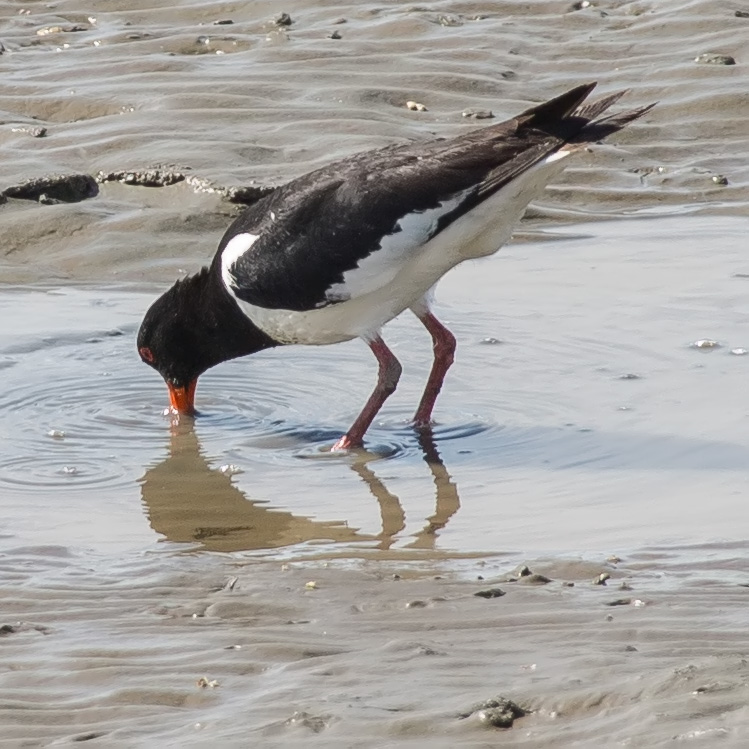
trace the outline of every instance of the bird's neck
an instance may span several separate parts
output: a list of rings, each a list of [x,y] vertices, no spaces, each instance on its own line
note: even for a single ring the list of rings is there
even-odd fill
[[[236,301],[226,289],[219,275],[204,267],[194,278],[199,280],[199,301],[196,311],[200,316],[196,323],[208,333],[213,356],[218,362],[248,355],[279,344],[253,324],[241,310]]]

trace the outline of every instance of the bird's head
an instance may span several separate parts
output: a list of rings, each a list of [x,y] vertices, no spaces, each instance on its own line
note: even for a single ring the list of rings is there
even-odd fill
[[[222,284],[218,275],[208,268],[203,268],[197,273],[179,281],[154,302],[145,315],[137,337],[137,347],[141,360],[159,372],[167,384],[172,408],[180,414],[195,415],[194,398],[198,377],[208,369],[222,362],[251,354],[278,344],[251,323]]]
[[[153,303],[142,320],[137,339],[137,348],[141,360],[159,372],[167,384],[172,409],[181,414],[194,415],[194,398],[198,377],[218,361],[206,345],[205,322],[201,318],[195,302],[201,298],[200,288],[205,272],[179,281]]]

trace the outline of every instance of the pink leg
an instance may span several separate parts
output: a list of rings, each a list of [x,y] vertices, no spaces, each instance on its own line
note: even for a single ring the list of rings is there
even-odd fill
[[[430,426],[432,413],[437,397],[442,387],[443,381],[447,371],[454,361],[454,354],[456,347],[456,340],[453,334],[445,327],[439,321],[429,310],[417,308],[413,311],[432,336],[434,356],[433,364],[423,395],[414,417],[414,427],[423,428]]]
[[[360,414],[346,434],[338,440],[332,448],[333,451],[359,448],[363,447],[363,437],[373,420],[385,401],[396,389],[402,370],[401,364],[384,342],[381,337],[378,336],[368,343],[379,364],[378,380],[375,388]]]

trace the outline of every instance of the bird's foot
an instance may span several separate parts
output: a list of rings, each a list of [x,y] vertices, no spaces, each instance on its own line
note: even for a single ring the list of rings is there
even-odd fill
[[[363,448],[363,443],[362,439],[352,438],[350,435],[346,434],[339,439],[331,448],[331,452],[346,451],[346,450],[359,449]]]
[[[411,423],[411,425],[415,431],[420,432],[431,432],[433,428],[434,424],[433,420],[431,418],[423,419],[419,418],[415,418]]]

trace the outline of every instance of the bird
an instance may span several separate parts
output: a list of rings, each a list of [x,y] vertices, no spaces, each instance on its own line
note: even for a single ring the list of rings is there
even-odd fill
[[[412,311],[432,338],[433,363],[412,423],[416,429],[429,428],[435,403],[455,354],[456,338],[432,313],[432,291],[439,279],[460,262],[493,254],[508,240],[526,207],[567,164],[567,156],[616,132],[651,109],[655,104],[601,116],[627,92],[623,90],[586,102],[597,83],[587,83],[526,110],[511,119],[453,137],[390,145],[343,158],[278,186],[242,212],[226,230],[210,265],[180,280],[154,302],[146,312],[136,340],[140,359],[158,371],[167,384],[172,412],[195,416],[195,393],[199,375],[222,362],[278,346],[331,344],[359,338],[369,346],[379,365],[376,386],[349,430],[330,448],[336,452],[362,448],[365,434],[386,400],[395,391],[403,367],[381,336],[382,327],[406,310]]]

